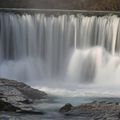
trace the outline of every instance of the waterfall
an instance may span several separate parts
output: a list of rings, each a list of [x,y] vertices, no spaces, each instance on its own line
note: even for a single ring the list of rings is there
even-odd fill
[[[30,80],[32,81],[53,80],[64,80],[82,83],[89,83],[100,82],[105,83],[107,79],[119,82],[118,77],[120,73],[120,56],[119,58],[120,52],[120,18],[115,15],[109,15],[100,17],[94,16],[85,16],[80,14],[76,15],[57,15],[59,16],[40,14],[22,14],[22,15],[11,13],[0,13],[0,77],[8,78],[11,79],[22,80],[26,82]]]

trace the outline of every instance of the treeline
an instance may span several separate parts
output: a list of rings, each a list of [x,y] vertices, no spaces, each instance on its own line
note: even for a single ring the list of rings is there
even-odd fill
[[[32,8],[49,9],[76,9],[93,10],[120,10],[120,0],[0,0],[0,7],[3,8]]]

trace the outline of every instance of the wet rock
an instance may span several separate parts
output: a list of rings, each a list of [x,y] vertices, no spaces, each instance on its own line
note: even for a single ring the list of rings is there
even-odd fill
[[[33,100],[31,99],[26,99],[22,101],[18,101],[25,104],[32,104],[33,102]]]
[[[21,111],[17,111],[17,113],[27,114],[40,115],[44,115],[45,113],[41,111],[31,110],[19,110]]]
[[[63,112],[61,113],[67,112],[71,110],[72,110],[73,106],[72,105],[68,103],[69,104],[67,104],[60,109],[59,112]]]
[[[3,86],[1,85],[6,86],[10,86],[14,87],[18,90],[25,96],[31,99],[42,99],[47,97],[47,94],[45,92],[37,90],[37,89],[32,88],[24,83],[20,82],[18,82],[14,80],[0,79],[0,86]]]
[[[47,98],[47,94],[41,91],[34,89],[27,85],[21,82],[19,82],[12,80],[0,79],[0,111],[19,112],[18,111],[21,113],[36,114],[43,114],[42,112],[38,111],[37,112],[33,106],[33,104],[34,100],[39,99]]]
[[[117,115],[120,120],[120,113],[117,114],[119,115]]]
[[[61,108],[60,111],[62,113],[66,116],[77,116],[88,118],[91,120],[119,120],[120,118],[120,105],[117,103],[118,104],[114,103],[111,102],[111,103],[105,101],[101,102],[98,102],[96,101],[91,103],[85,104],[84,104],[77,106],[73,106],[70,108],[66,110],[65,111],[66,106],[65,108],[66,105]]]
[[[0,115],[0,120],[16,120],[7,115]]]

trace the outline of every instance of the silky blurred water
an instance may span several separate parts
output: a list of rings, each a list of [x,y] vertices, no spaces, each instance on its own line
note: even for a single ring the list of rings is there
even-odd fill
[[[32,14],[22,13],[24,14],[5,13],[1,12],[0,15],[0,77],[10,79],[21,81],[27,83],[33,87],[46,92],[51,96],[55,97],[55,103],[47,103],[37,104],[36,107],[41,110],[46,112],[46,114],[42,116],[38,115],[27,115],[17,114],[11,113],[6,119],[7,113],[3,113],[0,117],[5,114],[1,119],[5,120],[9,119],[9,116],[13,116],[13,119],[24,120],[40,119],[45,120],[69,120],[78,119],[84,120],[84,118],[78,118],[66,117],[58,113],[58,109],[66,103],[70,103],[76,105],[93,101],[94,100],[90,98],[94,98],[96,97],[100,98],[107,97],[120,97],[120,56],[120,19],[117,15],[95,16],[85,16],[80,14],[76,15],[69,15],[65,14],[56,16],[52,15],[39,14],[39,13]],[[111,99],[114,101],[117,99]]]

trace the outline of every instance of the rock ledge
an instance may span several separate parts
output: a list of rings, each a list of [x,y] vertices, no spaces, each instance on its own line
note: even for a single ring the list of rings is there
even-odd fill
[[[39,114],[43,114],[43,112],[35,110],[35,107],[34,109],[32,105],[34,102],[34,100],[38,100],[47,98],[47,94],[46,93],[30,87],[30,86],[27,85],[21,82],[18,82],[14,80],[0,79],[0,111],[4,111],[15,112],[22,113]]]
[[[60,109],[59,112],[60,112],[66,116],[79,116],[85,118],[85,120],[89,119],[90,120],[120,120],[120,104],[118,103],[111,103],[107,102],[103,101],[105,102],[95,102],[84,104],[77,106],[72,106],[71,104],[67,104]]]

